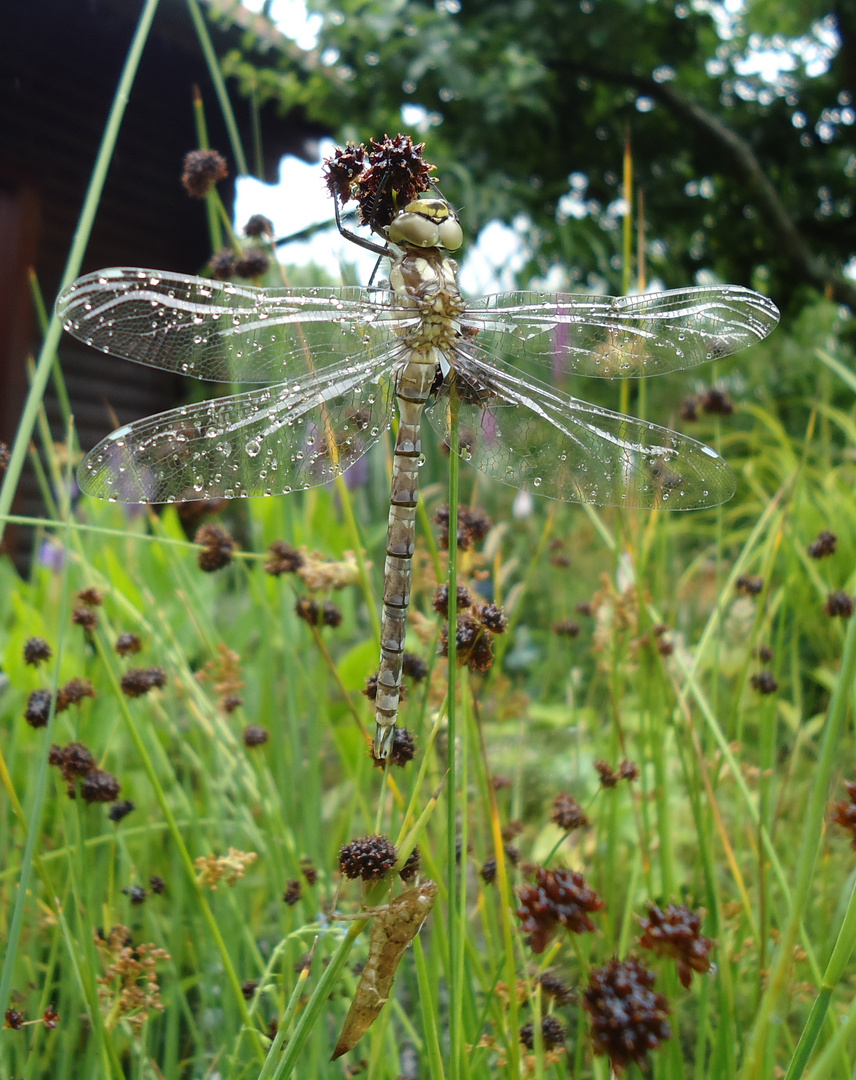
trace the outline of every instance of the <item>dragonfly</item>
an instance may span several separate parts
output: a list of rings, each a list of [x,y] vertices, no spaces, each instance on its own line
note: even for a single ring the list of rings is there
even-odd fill
[[[727,356],[768,336],[778,321],[778,310],[766,296],[736,285],[710,285],[620,297],[528,291],[501,292],[468,303],[461,295],[453,253],[464,243],[459,217],[448,201],[432,192],[407,202],[384,229],[384,252],[392,262],[387,285],[380,287],[263,288],[139,268],[109,268],[78,278],[58,299],[57,310],[66,331],[103,352],[163,370],[218,383],[257,384],[247,391],[180,407],[118,428],[85,456],[78,470],[81,491],[109,501],[156,504],[216,498],[273,496],[328,483],[353,465],[384,435],[397,408],[386,553],[373,754],[379,762],[389,758],[394,742],[411,585],[423,413],[453,451],[498,482],[550,498],[601,505],[679,510],[716,506],[730,498],[736,487],[728,465],[713,449],[672,430],[573,398],[561,385],[570,376],[622,378],[665,374]]]

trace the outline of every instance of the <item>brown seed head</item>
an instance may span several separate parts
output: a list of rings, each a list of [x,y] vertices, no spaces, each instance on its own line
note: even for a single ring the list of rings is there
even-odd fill
[[[840,589],[829,594],[825,606],[826,614],[831,617],[838,617],[849,619],[853,613],[854,599]]]
[[[615,959],[591,972],[589,985],[584,994],[584,1007],[592,1019],[592,1039],[595,1054],[608,1056],[617,1074],[632,1063],[643,1065],[649,1052],[671,1037],[671,1029],[668,1023],[669,1008],[665,996],[654,991],[655,976],[634,959],[630,958],[622,963]]]
[[[764,578],[760,576],[746,575],[742,575],[735,581],[735,587],[737,591],[750,596],[755,596],[762,592],[764,585]]]
[[[421,854],[418,846],[414,846],[410,854],[399,872],[399,876],[403,882],[408,882],[414,880],[419,872],[421,864]]]
[[[156,688],[165,687],[167,679],[164,669],[157,667],[152,667],[147,669],[130,669],[123,675],[120,683],[122,691],[126,696],[134,698],[141,696]]]
[[[52,650],[48,642],[39,637],[31,637],[25,642],[24,649],[24,660],[27,665],[37,666],[42,663],[48,661],[52,655]]]
[[[436,612],[444,617],[448,618],[448,606],[449,600],[448,585],[441,585],[435,592],[432,606]],[[459,612],[470,607],[473,602],[466,588],[462,586],[458,586],[456,590],[457,598],[457,608]]]
[[[752,675],[750,682],[753,688],[763,695],[767,695],[775,693],[778,689],[778,684],[772,672],[767,670],[763,670]]]
[[[228,176],[228,169],[225,159],[217,151],[200,149],[188,152],[184,159],[181,180],[185,189],[190,196],[196,198],[204,198],[215,184]]]
[[[255,214],[250,217],[244,227],[244,234],[251,237],[261,237],[272,238],[274,234],[274,229],[273,224],[266,216],[259,214]]]
[[[278,576],[284,573],[294,573],[302,567],[305,561],[303,555],[283,541],[277,540],[272,543],[268,550],[268,556],[264,566],[265,572],[274,576]]]
[[[408,652],[404,652],[402,660],[402,673],[416,682],[420,682],[428,675],[428,667],[427,663],[415,654]]]
[[[101,606],[103,603],[103,597],[100,591],[94,587],[88,587],[77,593],[77,599],[84,605],[91,607]]]
[[[262,745],[268,741],[269,737],[269,733],[266,728],[259,725],[249,725],[244,730],[243,737],[245,745],[249,748],[253,748]]]
[[[98,617],[96,612],[87,607],[77,607],[72,613],[71,620],[72,624],[81,626],[87,634],[92,634],[98,626]]]
[[[351,879],[359,878],[369,882],[378,881],[385,877],[396,861],[395,847],[384,835],[371,835],[346,843],[339,851],[339,867],[344,876]]]
[[[808,553],[811,558],[819,559],[830,556],[835,552],[837,545],[837,538],[835,534],[829,531],[825,530],[819,533],[817,538],[808,547]]]
[[[687,906],[670,903],[664,912],[655,904],[650,902],[647,919],[639,918],[642,934],[639,940],[640,947],[653,951],[658,957],[669,957],[675,960],[682,985],[689,989],[693,972],[705,974],[711,969],[710,953],[715,945],[714,941],[701,935],[701,925],[705,911],[694,912]]]
[[[116,824],[135,809],[135,804],[130,800],[123,800],[113,804],[108,812],[108,818]]]
[[[208,573],[214,572],[228,565],[232,560],[235,543],[231,536],[221,527],[210,523],[200,526],[195,535],[194,542],[203,546],[203,550],[198,553],[198,564],[201,570]]]
[[[580,632],[580,627],[578,623],[570,619],[557,621],[552,628],[554,634],[558,636],[566,636],[570,638],[574,638],[578,636]]]
[[[457,542],[459,550],[468,550],[476,543],[480,542],[486,537],[492,526],[490,518],[481,510],[464,507],[459,507],[457,523]],[[449,507],[439,509],[432,520],[440,526],[440,543],[442,548],[447,550],[449,545]]]
[[[287,886],[282,898],[285,903],[289,906],[294,906],[302,898],[302,893],[300,881],[296,879],[292,879],[287,882]]]
[[[560,793],[555,799],[551,816],[551,821],[564,831],[569,832],[580,828],[587,827],[590,823],[581,805],[569,793]]]
[[[18,1030],[24,1026],[25,1021],[25,1017],[24,1013],[14,1008],[9,1008],[5,1014],[5,1027],[9,1029]]]
[[[845,780],[844,785],[848,795],[847,799],[838,800],[830,805],[830,820],[834,823],[839,825],[851,833],[852,846],[856,851],[856,783]]]
[[[117,639],[114,648],[118,655],[123,656],[133,655],[141,651],[142,645],[140,637],[136,633],[127,632],[120,635]]]
[[[604,907],[604,902],[594,890],[590,888],[581,874],[562,869],[551,871],[539,866],[536,870],[536,885],[522,885],[518,891],[520,905],[516,913],[521,920],[523,931],[530,935],[530,945],[535,953],[542,953],[560,925],[575,933],[595,931],[595,925],[588,916]]]
[[[563,1046],[566,1035],[565,1027],[558,1018],[552,1015],[542,1017],[541,1030],[542,1042],[545,1049],[550,1049]],[[534,1048],[534,1026],[531,1022],[521,1027],[519,1035],[520,1042],[530,1050]]]
[[[570,986],[558,977],[550,972],[544,972],[538,980],[545,995],[552,998],[557,1006],[563,1006],[571,1003],[574,997],[573,991]]]
[[[212,276],[216,280],[225,281],[236,275],[236,268],[237,256],[233,248],[222,248],[209,259],[208,266]]]
[[[62,712],[74,704],[79,704],[86,697],[93,698],[97,696],[91,683],[88,679],[75,678],[60,687],[57,693],[56,712]]]
[[[710,415],[729,416],[734,412],[734,405],[730,397],[725,391],[715,387],[709,387],[700,398],[700,405],[704,412]]]
[[[121,786],[116,777],[104,770],[96,768],[88,772],[81,781],[81,796],[86,803],[101,802],[112,802],[116,800],[121,790]]]
[[[44,727],[48,724],[52,696],[50,691],[46,689],[37,689],[29,695],[24,715],[28,724],[36,729]]]
[[[252,249],[247,251],[240,257],[236,259],[234,266],[234,272],[236,276],[252,279],[262,277],[270,267],[270,258],[265,252],[259,249]]]

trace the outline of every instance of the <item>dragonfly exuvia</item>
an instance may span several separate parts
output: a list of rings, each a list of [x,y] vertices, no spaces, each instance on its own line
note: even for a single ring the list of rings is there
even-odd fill
[[[777,308],[762,295],[739,286],[706,286],[617,298],[526,291],[504,292],[467,303],[458,289],[456,264],[450,256],[464,241],[458,217],[443,197],[410,200],[385,229],[392,266],[387,288],[259,288],[146,269],[112,268],[82,276],[59,297],[57,309],[66,330],[99,350],[147,365],[221,383],[264,384],[246,392],[189,405],[124,426],[99,443],[82,461],[77,477],[84,493],[133,504],[270,496],[327,483],[360,459],[388,428],[397,402],[399,423],[394,447],[373,752],[379,760],[390,756],[397,717],[414,544],[423,412],[447,440],[452,406],[458,416],[455,451],[497,481],[552,498],[606,505],[684,509],[715,506],[734,494],[734,476],[717,452],[679,433],[572,398],[558,386],[566,375],[633,377],[685,369],[735,352],[767,336],[779,320]]]

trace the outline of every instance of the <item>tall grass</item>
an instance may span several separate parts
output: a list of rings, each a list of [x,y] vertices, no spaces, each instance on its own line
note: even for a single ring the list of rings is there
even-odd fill
[[[415,739],[416,757],[403,768],[375,769],[365,749],[372,708],[361,693],[375,666],[389,443],[371,458],[368,481],[228,507],[217,523],[241,536],[232,562],[207,574],[175,510],[143,514],[70,496],[70,460],[39,422],[40,383],[30,411],[40,439],[34,452],[47,497],[40,555],[27,578],[0,560],[0,654],[3,668],[0,829],[6,1027],[0,1039],[0,1076],[132,1078],[425,1077],[609,1077],[610,1058],[596,1054],[586,990],[604,966],[633,957],[655,976],[672,1032],[646,1058],[658,1080],[850,1078],[856,1065],[851,955],[856,930],[852,838],[827,812],[853,774],[852,688],[856,671],[856,620],[828,614],[829,593],[854,591],[854,389],[835,311],[818,303],[793,330],[723,367],[722,380],[741,390],[733,417],[699,420],[692,433],[718,443],[741,480],[736,500],[719,510],[682,515],[626,513],[518,500],[432,450],[426,468],[409,647],[428,664],[427,678],[409,683],[401,719]],[[390,875],[367,889],[338,872],[341,845],[378,832],[397,846],[399,867],[417,844],[422,874],[440,885],[438,904],[401,964],[392,996],[364,1038],[339,1062],[328,1061],[366,959],[371,918],[361,911],[405,889]],[[431,606],[451,568],[453,582],[502,607],[509,622],[488,672],[470,673],[437,655],[443,620]],[[601,900],[591,933],[557,930],[538,954],[516,911],[538,868],[577,870]],[[674,954],[644,949],[642,919],[673,902],[700,916],[714,966],[682,982]],[[48,764],[49,749],[82,742],[135,806],[121,821]],[[447,505],[485,510],[494,524],[480,544],[447,553],[431,517]],[[273,541],[288,543],[340,584],[312,592],[309,575],[265,572]],[[50,689],[54,706],[71,679],[89,680],[94,695],[45,714],[46,728],[26,723],[34,690]],[[341,610],[340,625],[309,625],[295,609],[306,596]],[[570,831],[551,819],[558,794],[576,798],[588,822]],[[766,369],[792,379],[787,400],[773,400],[753,372]],[[822,360],[829,375],[812,398],[797,369]],[[807,548],[823,528],[838,536],[834,555],[814,559]],[[39,666],[23,662],[28,640],[47,640],[53,656]],[[116,645],[129,632],[140,637],[141,652],[122,655]],[[636,779],[610,778],[623,761],[635,765]],[[673,401],[692,386],[674,379]]]

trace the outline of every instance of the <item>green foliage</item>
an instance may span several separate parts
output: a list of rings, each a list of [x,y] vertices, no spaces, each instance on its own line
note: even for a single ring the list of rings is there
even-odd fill
[[[852,130],[853,118],[849,5],[792,5],[749,3],[743,13],[727,15],[722,5],[596,0],[558,6],[546,0],[486,0],[431,4],[415,0],[317,0],[309,6],[324,17],[318,48],[296,65],[294,56],[255,65],[237,52],[226,59],[224,68],[257,96],[275,98],[284,110],[300,107],[342,139],[362,140],[402,129],[402,108],[419,106],[447,197],[464,208],[466,225],[473,234],[495,217],[509,222],[524,211],[533,226],[533,257],[540,273],[558,264],[585,281],[594,276],[620,292],[620,262],[603,260],[591,246],[592,234],[616,219],[615,202],[622,197],[621,157],[625,138],[632,145],[635,189],[643,194],[652,269],[669,286],[684,284],[702,270],[728,281],[747,283],[763,271],[768,289],[783,302],[808,279],[853,306],[856,290],[841,274],[854,249]],[[779,57],[779,74],[767,81],[754,71],[753,58],[763,52]],[[576,192],[585,217],[567,216],[571,173],[583,179]]]

